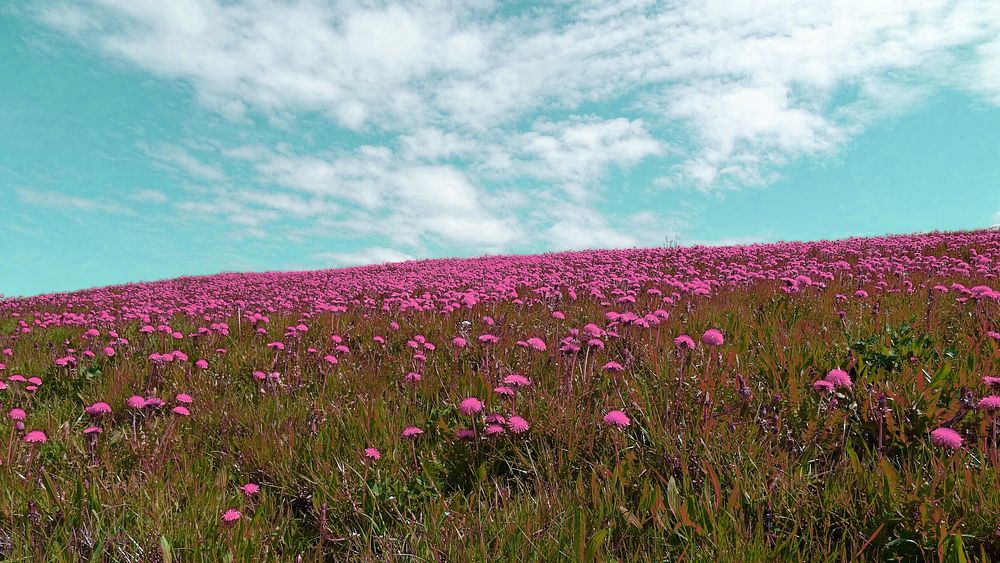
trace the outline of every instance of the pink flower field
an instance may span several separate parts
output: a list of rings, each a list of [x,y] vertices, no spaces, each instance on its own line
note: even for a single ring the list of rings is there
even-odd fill
[[[617,250],[421,261],[313,272],[221,274],[0,301],[0,398],[6,442],[0,446],[0,556],[10,560],[41,560],[57,552],[69,560],[158,561],[441,560],[1000,560],[1000,280],[1000,232],[995,230],[765,245]]]

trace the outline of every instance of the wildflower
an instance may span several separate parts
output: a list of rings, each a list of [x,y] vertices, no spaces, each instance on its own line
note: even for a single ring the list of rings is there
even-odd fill
[[[24,440],[27,443],[45,443],[47,440],[45,433],[39,430],[34,430],[29,432],[25,435]]]
[[[381,458],[381,454],[379,450],[373,447],[369,447],[364,450],[364,456],[368,458],[376,461]]]
[[[239,488],[246,496],[250,496],[259,493],[259,486],[254,483],[247,483]]]
[[[984,410],[995,412],[1000,410],[1000,396],[994,395],[989,395],[982,398],[978,403],[978,408]]]
[[[982,379],[983,384],[992,387],[996,388],[1000,388],[1000,377],[992,376],[984,376]]]
[[[112,413],[112,410],[109,404],[104,402],[97,402],[86,408],[85,412],[90,415],[95,416]]]
[[[177,402],[184,404],[189,404],[193,403],[193,398],[188,394],[182,393],[178,393],[175,398]]]
[[[83,433],[87,435],[98,434],[102,433],[102,429],[100,427],[96,426],[91,426],[84,429]]]
[[[623,366],[617,362],[613,361],[609,361],[601,368],[605,371],[613,373],[619,373],[624,371]]]
[[[138,410],[144,408],[146,405],[146,399],[142,397],[137,395],[133,395],[127,400],[127,404],[130,408]]]
[[[486,427],[485,432],[488,435],[495,435],[500,434],[505,432],[505,430],[502,426],[495,424],[491,424]]]
[[[474,397],[468,397],[459,403],[459,409],[461,413],[467,416],[473,415],[483,410],[483,403],[478,399]]]
[[[862,298],[866,298],[869,296],[868,292],[862,289],[858,289],[854,294],[855,297]]]
[[[712,346],[721,346],[724,342],[724,337],[721,331],[713,328],[705,331],[702,337],[702,341],[706,344]]]
[[[829,393],[833,392],[835,388],[834,384],[829,381],[825,380],[816,380],[812,385],[813,389],[821,393]]]
[[[674,339],[674,343],[675,347],[682,349],[691,349],[695,347],[695,344],[692,338],[689,335],[683,334]]]
[[[526,387],[531,385],[530,380],[526,377],[522,375],[518,374],[510,374],[504,378],[503,383],[517,387]]]
[[[418,382],[422,380],[422,375],[418,372],[410,372],[403,378],[407,382]]]
[[[508,425],[513,433],[518,434],[522,433],[528,430],[529,426],[527,422],[524,418],[515,415],[510,417],[507,422]]]
[[[207,369],[209,366],[208,361],[204,359],[200,359],[195,362],[195,366],[200,369]]]
[[[176,406],[170,411],[173,413],[182,416],[190,416],[190,411],[186,407],[180,406]]]
[[[835,368],[829,372],[824,379],[838,388],[842,387],[851,388],[853,383],[848,373],[838,368]]]
[[[475,431],[471,429],[460,429],[455,435],[460,439],[471,439],[475,437]]]
[[[242,518],[242,514],[237,510],[231,507],[222,514],[222,518],[223,522],[228,523],[232,523]]]
[[[931,440],[934,444],[953,451],[959,449],[962,445],[963,440],[959,433],[950,428],[945,427],[941,427],[931,431]]]
[[[546,351],[546,345],[544,341],[536,337],[532,337],[534,338],[530,338],[526,341],[528,346],[537,351]]]
[[[606,413],[603,419],[605,423],[619,427],[624,427],[629,426],[631,422],[628,416],[622,410],[611,410]]]
[[[414,438],[419,435],[423,433],[424,431],[418,427],[414,426],[409,426],[403,430],[402,435],[405,438]]]
[[[500,395],[505,396],[513,396],[515,393],[513,389],[509,387],[505,386],[499,386],[494,388],[493,392]]]
[[[19,408],[12,408],[8,413],[8,417],[12,420],[18,421],[22,421],[26,419],[26,414],[24,410]]]

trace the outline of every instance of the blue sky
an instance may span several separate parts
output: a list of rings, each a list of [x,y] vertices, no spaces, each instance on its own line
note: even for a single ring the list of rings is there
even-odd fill
[[[659,245],[668,239],[687,244],[794,240],[986,227],[1000,223],[1000,2],[990,1],[892,3],[773,0],[757,2],[560,2],[544,8],[486,1],[446,2],[218,2],[214,0],[33,2],[13,1],[0,10],[0,294],[21,295],[220,271],[311,269],[414,258]]]

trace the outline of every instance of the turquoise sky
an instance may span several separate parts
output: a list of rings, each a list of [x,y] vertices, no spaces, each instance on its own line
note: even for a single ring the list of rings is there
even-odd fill
[[[89,2],[12,2],[0,8],[0,294],[23,295],[185,275],[231,271],[309,269],[414,258],[633,246],[797,240],[990,227],[1000,221],[1000,2],[926,2],[917,7],[855,5],[849,10],[827,9],[828,2],[775,1],[755,12],[729,2],[563,4],[543,9],[486,2],[367,4],[328,2],[101,1]]]

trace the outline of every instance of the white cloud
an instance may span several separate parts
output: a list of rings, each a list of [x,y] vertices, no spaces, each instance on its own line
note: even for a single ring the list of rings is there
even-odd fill
[[[160,77],[185,81],[203,105],[243,126],[242,146],[168,144],[140,146],[157,164],[225,189],[175,203],[180,210],[217,216],[257,232],[286,217],[304,228],[379,238],[377,249],[398,248],[417,254],[432,246],[476,252],[512,249],[536,238],[560,249],[657,243],[660,232],[677,233],[674,220],[641,214],[616,219],[601,209],[612,171],[654,166],[658,184],[712,191],[772,183],[789,161],[833,155],[876,121],[909,110],[944,86],[962,89],[1000,106],[1000,2],[989,0],[936,0],[896,2],[790,0],[655,2],[640,0],[580,4],[550,3],[533,7],[529,18],[488,0],[415,0],[411,2],[319,2],[188,0],[102,0],[46,3],[38,11],[40,22]],[[309,138],[297,117],[319,115],[370,143],[353,149],[295,148],[254,137],[253,124],[260,116],[290,137]],[[249,182],[238,189],[230,187],[229,167],[248,168]]]
[[[181,170],[199,179],[213,181],[222,181],[227,177],[220,168],[200,161],[184,148],[176,145],[166,144],[152,145],[140,144],[140,148],[157,162],[167,167]]]
[[[349,266],[373,264],[381,264],[414,260],[412,256],[392,248],[378,247],[369,247],[357,251],[345,252],[325,252],[312,255],[316,261],[336,266]]]
[[[636,246],[638,241],[632,236],[620,232],[610,227],[602,216],[592,210],[570,206],[560,206],[554,222],[544,233],[552,248],[562,250],[573,250],[611,248],[624,248]]]
[[[168,202],[168,197],[161,191],[150,189],[139,189],[129,194],[128,198],[139,202],[156,204]]]
[[[604,120],[593,116],[558,123],[544,122],[535,125],[534,131],[522,135],[516,144],[521,147],[521,152],[537,159],[530,171],[537,177],[562,179],[586,182],[599,179],[611,165],[626,167],[636,163],[646,157],[663,153],[665,149],[664,143],[652,137],[641,120],[630,120],[623,118]]]
[[[606,103],[637,95],[647,143],[657,144],[655,131],[686,132],[688,150],[675,165],[661,165],[668,183],[713,187],[768,182],[774,169],[792,158],[834,152],[877,113],[894,111],[895,97],[872,98],[872,91],[859,86],[876,77],[901,84],[953,81],[949,75],[961,74],[959,85],[1000,105],[1000,8],[991,0],[895,2],[779,0],[745,3],[717,0],[656,5],[639,0],[593,5],[556,4],[532,9],[532,18],[502,14],[494,3],[438,0],[372,4],[260,1],[256,2],[104,0],[99,5],[52,3],[40,8],[41,21],[159,75],[190,81],[202,101],[225,115],[239,119],[250,107],[286,124],[300,110],[323,112],[344,127],[363,130],[373,125],[400,134],[401,156],[433,160],[466,153],[475,145],[461,130],[504,148],[532,131],[517,131],[516,122],[545,109],[576,111],[586,102]],[[217,180],[222,172],[173,147],[159,150],[161,158],[204,179]],[[587,170],[572,154],[547,153],[556,171]],[[504,167],[503,151],[485,151],[480,166]],[[550,150],[544,138],[528,139],[542,152]],[[862,121],[858,112],[844,109],[855,104],[868,107]],[[605,117],[605,125],[620,123],[615,115]]]
[[[109,202],[71,195],[55,191],[44,191],[24,189],[17,189],[19,200],[28,205],[70,211],[94,211],[118,214],[131,212],[128,208]]]

